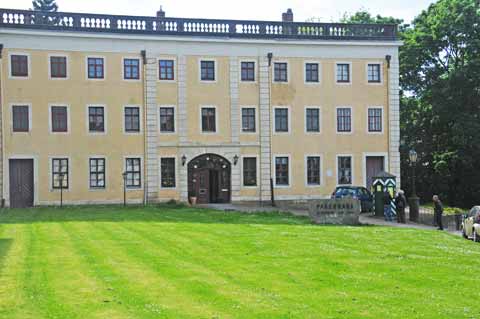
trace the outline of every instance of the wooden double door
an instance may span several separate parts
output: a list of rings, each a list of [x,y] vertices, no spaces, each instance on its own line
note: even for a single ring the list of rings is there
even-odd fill
[[[204,154],[192,160],[188,165],[188,187],[189,197],[197,197],[197,203],[201,204],[212,203],[226,203],[230,202],[231,192],[231,169],[230,162],[223,157],[213,154]]]
[[[19,208],[32,207],[34,202],[34,168],[33,159],[9,159],[9,185],[10,207],[15,208]]]

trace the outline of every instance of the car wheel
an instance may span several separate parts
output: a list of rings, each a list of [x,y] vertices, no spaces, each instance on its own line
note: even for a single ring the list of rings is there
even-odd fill
[[[480,237],[477,233],[475,229],[473,231],[473,241],[476,242],[480,242]]]

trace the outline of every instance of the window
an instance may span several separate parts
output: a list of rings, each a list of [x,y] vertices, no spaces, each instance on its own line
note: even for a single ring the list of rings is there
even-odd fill
[[[67,78],[67,58],[64,56],[51,56],[50,59],[50,74],[51,78],[59,79],[63,78]]]
[[[283,62],[281,63],[274,63],[274,81],[277,82],[288,82],[288,68],[287,63]]]
[[[92,158],[89,160],[90,174],[90,188],[97,188],[101,189],[105,188],[105,159],[103,158]]]
[[[125,132],[129,133],[133,133],[140,132],[140,108],[138,107],[125,107],[124,110]]]
[[[52,188],[55,189],[61,189],[59,188],[68,189],[69,187],[69,162],[68,158],[52,158]]]
[[[12,116],[13,132],[28,132],[29,130],[29,106],[27,105],[16,105],[12,106]]]
[[[201,80],[204,81],[215,81],[215,61],[201,61]]]
[[[251,133],[256,131],[256,129],[255,108],[242,108],[242,131],[244,132]]]
[[[241,81],[254,82],[255,80],[255,62],[241,62]]]
[[[11,55],[11,76],[16,77],[28,77],[28,71],[29,73],[28,66],[28,56],[26,55]]]
[[[126,158],[125,169],[126,167],[125,174],[126,172],[125,179],[126,187],[129,188],[140,188],[141,186],[141,159],[139,158]]]
[[[317,63],[306,63],[305,66],[305,81],[308,83],[318,83],[319,81],[319,64]]]
[[[104,77],[104,59],[102,58],[88,58],[88,78],[91,79],[103,79]]]
[[[371,83],[380,83],[381,81],[381,69],[380,64],[368,64],[367,68],[368,78],[368,82]]]
[[[340,63],[336,65],[337,72],[336,73],[336,77],[337,83],[349,83],[350,81],[350,64],[344,63]]]
[[[216,109],[207,107],[201,109],[201,116],[202,132],[216,132]]]
[[[175,132],[175,130],[174,107],[160,107],[160,131],[163,132]]]
[[[176,186],[175,169],[175,158],[161,158],[161,187],[164,188],[175,188]]]
[[[275,132],[288,132],[289,130],[288,120],[289,122],[288,115],[288,108],[275,108]]]
[[[98,106],[92,106],[88,108],[89,128],[89,132],[105,132],[104,107]]]
[[[246,186],[251,186],[249,187],[257,186],[257,171],[256,164],[257,166],[257,161],[255,157],[244,157],[243,160],[243,185]]]
[[[51,126],[52,132],[67,132],[68,130],[68,111],[66,106],[52,106],[51,109]]]
[[[159,80],[169,80],[171,81],[175,79],[174,64],[174,60],[159,60]]]
[[[382,132],[382,109],[380,108],[369,108],[368,111],[368,131],[371,132]]]
[[[351,109],[349,108],[337,108],[337,132],[351,132]]]
[[[306,111],[306,131],[309,132],[320,132],[320,110],[317,108],[307,108]]]
[[[276,185],[289,185],[289,158],[287,157],[276,157],[275,160],[275,169]]]
[[[321,166],[320,163],[320,157],[318,156],[308,156],[307,159],[307,184],[310,185],[320,185],[320,180],[321,182],[320,175]]]
[[[123,60],[124,64],[124,79],[127,80],[139,80],[140,78],[140,60],[138,59],[132,59],[128,58]]]
[[[352,184],[352,160],[350,156],[340,156],[337,158],[338,164],[337,162],[338,168],[338,184],[343,185],[348,185]]]

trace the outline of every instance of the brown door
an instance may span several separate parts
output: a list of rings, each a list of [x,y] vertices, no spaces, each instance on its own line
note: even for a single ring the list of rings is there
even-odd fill
[[[372,183],[373,181],[372,179],[379,173],[383,171],[384,171],[384,157],[382,156],[370,156],[366,158],[366,173],[367,177],[366,184],[367,189],[371,190]]]
[[[197,203],[201,204],[205,204],[210,202],[210,173],[208,169],[201,169],[195,172],[196,176],[196,191],[195,191],[197,198]]]
[[[9,190],[10,198],[10,207],[17,208],[32,207],[34,200],[34,174],[33,159],[13,159],[9,161],[9,176],[10,186]]]

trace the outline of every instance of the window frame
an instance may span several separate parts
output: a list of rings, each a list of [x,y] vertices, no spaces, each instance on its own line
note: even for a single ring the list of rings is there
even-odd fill
[[[258,132],[258,124],[257,107],[255,106],[241,106],[240,109],[240,133],[250,135],[259,133]],[[244,109],[253,109],[254,111],[254,130],[252,131],[244,131],[243,122],[243,113]]]
[[[322,111],[320,106],[305,106],[304,111],[304,133],[309,135],[314,134],[321,134],[322,132]],[[309,131],[308,128],[308,119],[307,114],[308,116],[308,110],[311,110],[309,109],[314,109],[318,110],[318,131]]]
[[[337,186],[350,186],[355,185],[354,164],[354,156],[351,154],[338,154],[336,155],[336,159],[335,168],[336,168],[335,172],[335,176],[336,182],[335,182]],[[349,184],[343,184],[339,183],[339,168],[340,170],[339,163],[339,158],[341,158],[342,157],[350,157],[350,162],[351,168],[350,166],[351,176],[351,183]]]
[[[323,163],[323,154],[306,154],[305,157],[304,161],[305,179],[305,187],[309,188],[322,187],[324,184]],[[310,184],[308,181],[308,159],[312,157],[318,157],[319,159],[319,183],[317,184]]]
[[[353,81],[353,77],[352,62],[342,61],[336,61],[334,64],[334,72],[335,76],[334,80],[336,85],[351,85]],[[348,81],[338,81],[338,65],[343,65],[341,64],[349,65],[349,77]]]
[[[320,85],[321,83],[321,73],[322,67],[321,69],[321,64],[319,61],[309,60],[305,60],[303,64],[304,78],[304,84],[307,85]],[[309,64],[317,64],[318,70],[317,69],[318,75],[317,73],[318,78],[317,81],[307,81],[307,65]]]
[[[108,124],[107,126],[108,121],[107,108],[105,104],[87,104],[86,107],[86,123],[87,133],[90,135],[106,135],[108,130]],[[104,130],[102,131],[91,131],[90,128],[90,108],[103,108],[103,125]]]
[[[163,135],[169,135],[176,134],[177,130],[177,115],[176,106],[174,105],[159,105],[157,109],[158,111],[157,120],[158,118],[158,132]],[[171,131],[163,131],[161,127],[161,109],[168,108],[174,109],[173,110],[173,130]]]
[[[10,112],[10,128],[11,133],[17,134],[21,134],[30,133],[32,130],[32,104],[30,103],[11,103],[9,104]],[[13,108],[17,106],[24,106],[28,107],[28,130],[24,131],[15,131],[14,128],[14,115]]]
[[[345,135],[353,134],[354,130],[354,118],[353,107],[349,106],[338,106],[335,108],[335,112],[334,117],[335,115],[334,122],[336,134],[340,134]],[[350,131],[339,131],[338,122],[338,110],[341,109],[349,109],[350,111]]]
[[[70,191],[71,189],[71,158],[68,156],[58,155],[53,156],[49,157],[49,173],[50,171],[49,180],[49,186],[51,192],[58,191],[60,191],[60,187],[55,187],[54,179],[54,175],[59,173],[54,173],[54,161],[57,160],[67,160],[67,187],[62,187],[63,191]]]
[[[290,134],[292,130],[291,127],[291,110],[290,106],[275,106],[272,108],[273,112],[273,126],[272,124],[273,129],[273,133],[274,135],[279,134],[279,135],[286,134]],[[286,131],[277,131],[276,120],[276,110],[278,109],[287,109],[287,124],[288,126]]]
[[[55,81],[60,80],[60,81],[64,80],[68,80],[70,77],[70,72],[69,55],[62,53],[49,53],[47,57],[48,62],[47,60],[48,72],[49,80],[53,80]],[[60,57],[65,58],[66,76],[64,77],[53,77],[52,74],[52,69],[51,58],[54,57]]]
[[[273,61],[273,71],[272,69],[273,74],[272,79],[273,83],[278,84],[289,84],[290,80],[290,66],[288,61],[284,60],[279,60],[277,61]],[[286,66],[286,77],[285,81],[281,80],[277,80],[276,78],[275,65],[278,64],[285,64]]]
[[[198,63],[198,78],[201,83],[216,83],[218,79],[218,64],[216,59],[210,58],[199,58]],[[202,79],[202,62],[213,62],[214,68],[214,79],[212,80],[208,80]]]
[[[367,61],[365,67],[365,74],[366,84],[369,85],[383,85],[383,62],[381,61]],[[379,81],[377,82],[370,82],[369,79],[369,65],[374,65],[372,64],[379,65]]]
[[[240,162],[241,168],[241,186],[242,188],[251,189],[255,189],[259,187],[259,159],[258,155],[243,154],[242,156],[241,154],[241,164]],[[255,185],[245,185],[245,165],[244,160],[246,159],[255,159]]]
[[[177,61],[176,57],[168,56],[165,56],[157,58],[157,82],[165,83],[169,83],[169,82],[173,83],[177,81]],[[161,75],[160,68],[160,61],[173,61],[173,67],[172,71],[173,79],[160,79],[160,73]]]
[[[20,79],[27,80],[31,78],[31,58],[30,54],[25,52],[18,51],[16,52],[9,52],[8,55],[8,78],[11,79]],[[12,56],[16,56],[17,55],[22,56],[26,56],[27,58],[27,75],[13,75],[13,73]]]
[[[107,77],[107,63],[106,58],[105,56],[87,55],[85,58],[85,66],[86,76],[86,80],[91,81],[105,81]],[[89,62],[88,64],[89,59],[102,59],[103,61],[103,77],[101,78],[93,77],[95,78],[90,78],[89,75]]]
[[[88,178],[88,187],[90,191],[102,191],[106,190],[107,186],[107,172],[106,161],[107,161],[105,156],[90,156],[88,159],[88,173],[89,171]],[[103,160],[104,164],[103,166],[104,168],[103,172],[104,178],[104,186],[92,186],[91,183],[91,177],[92,173],[91,168],[91,160]],[[96,173],[98,176],[98,171]],[[97,181],[98,183],[98,179],[97,177]]]
[[[215,134],[219,133],[218,119],[219,117],[218,113],[217,106],[209,105],[201,105],[200,107],[199,118],[200,122],[199,123],[200,133],[203,134]],[[207,108],[211,108],[215,110],[215,131],[204,131],[203,128],[203,119],[202,110]]]
[[[127,173],[127,160],[130,159],[139,159],[139,164],[140,172],[139,170],[140,181],[140,185],[138,186],[129,186],[125,185],[126,192],[127,191],[135,191],[142,190],[144,181],[142,162],[143,164],[143,156],[135,155],[128,155],[123,157],[123,172]],[[130,171],[130,173],[135,173],[135,171]],[[122,179],[122,187],[124,182]]]
[[[49,133],[52,134],[70,134],[71,130],[70,111],[70,105],[69,105],[65,103],[51,103],[48,105],[49,113]],[[52,112],[52,108],[54,107],[65,107],[67,111],[67,130],[65,131],[53,131]]]
[[[160,189],[169,190],[176,189],[178,184],[177,164],[177,157],[173,155],[171,156],[160,156],[159,159],[159,168],[160,184],[159,182]],[[164,186],[162,185],[163,181],[162,161],[164,159],[173,159],[173,166],[174,164],[173,170],[173,174],[174,174],[173,178],[174,182],[174,186]]]
[[[142,60],[140,57],[130,56],[125,56],[121,58],[122,78],[123,81],[132,82],[140,82],[142,79]],[[139,63],[138,68],[138,79],[132,78],[126,78],[125,65],[125,61],[128,60],[138,60]]]
[[[274,187],[277,188],[290,188],[292,185],[292,166],[291,155],[289,154],[274,154],[273,159],[273,165],[272,165],[274,172],[273,171],[274,183]],[[277,178],[276,159],[278,158],[287,158],[288,160],[288,184],[278,184],[277,182]]]
[[[384,132],[384,110],[383,106],[368,106],[367,109],[366,115],[367,119],[366,127],[368,135],[369,134],[374,134],[372,135],[379,134],[383,134]],[[370,110],[380,110],[380,124],[381,130],[379,131],[371,131],[370,128]]]
[[[122,120],[123,126],[123,133],[127,135],[138,135],[142,133],[142,107],[139,105],[124,105],[123,108],[123,122]],[[139,110],[139,130],[137,131],[127,131],[126,126],[126,109],[128,108],[138,108]]]
[[[241,83],[248,84],[253,84],[257,83],[257,62],[256,60],[242,59],[240,60],[239,61],[239,80]],[[244,80],[242,77],[242,64],[245,63],[254,63],[253,72],[254,79],[252,80]]]

